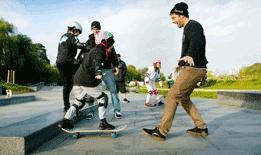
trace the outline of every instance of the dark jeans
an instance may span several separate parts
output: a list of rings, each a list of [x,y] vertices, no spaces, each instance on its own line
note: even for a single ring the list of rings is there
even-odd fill
[[[64,108],[68,108],[70,107],[70,103],[69,99],[71,90],[72,90],[73,84],[73,76],[75,72],[75,66],[71,63],[65,63],[63,64],[57,64],[57,67],[60,73],[60,77],[63,84],[63,94]]]

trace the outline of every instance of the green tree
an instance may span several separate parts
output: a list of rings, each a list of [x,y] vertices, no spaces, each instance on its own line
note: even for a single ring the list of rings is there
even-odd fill
[[[0,18],[0,76],[2,80],[6,78],[7,70],[11,69],[15,71],[16,82],[20,84],[34,83],[38,82],[42,82],[50,83],[57,82],[58,76],[58,72],[56,67],[50,65],[50,62],[46,54],[46,50],[45,46],[39,43],[33,43],[31,39],[28,36],[20,34],[14,34],[14,26],[6,21]]]
[[[166,76],[165,78],[164,72],[163,74],[161,71],[160,76],[161,81],[166,81]]]
[[[144,78],[146,73],[148,70],[148,69],[149,68],[145,67],[141,69],[138,69],[138,71],[141,77],[140,76],[142,82]]]
[[[244,67],[241,69],[240,69],[239,73],[239,77],[242,78],[258,79],[261,79],[261,63],[256,63],[250,66]]]
[[[138,80],[137,77],[138,77],[138,73],[135,66],[133,65],[128,65],[127,68],[126,81],[128,82]]]

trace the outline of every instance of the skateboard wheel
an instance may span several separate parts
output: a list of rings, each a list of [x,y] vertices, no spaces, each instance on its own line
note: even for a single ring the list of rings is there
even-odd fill
[[[115,133],[111,133],[112,138],[117,138],[117,134]]]
[[[74,133],[72,137],[76,139],[78,139],[80,136],[80,134],[78,133],[75,134]]]

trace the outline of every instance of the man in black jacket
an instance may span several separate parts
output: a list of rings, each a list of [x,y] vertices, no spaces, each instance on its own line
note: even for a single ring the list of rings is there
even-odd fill
[[[189,19],[188,6],[186,3],[182,2],[176,4],[170,12],[170,16],[173,23],[177,25],[180,28],[184,27],[181,57],[179,60],[178,66],[179,74],[174,84],[169,91],[167,95],[166,105],[164,113],[159,126],[154,129],[149,129],[143,128],[144,132],[152,136],[161,140],[165,140],[167,134],[170,130],[176,111],[179,101],[185,110],[194,122],[195,128],[187,130],[188,134],[204,136],[208,136],[208,131],[207,124],[203,120],[200,114],[195,106],[191,101],[190,96],[194,89],[201,80],[205,78],[206,74],[206,65],[208,62],[205,55],[205,50],[206,42],[204,32],[201,24],[196,21]]]
[[[119,64],[119,73],[114,77],[116,77],[116,81],[117,93],[122,92],[120,93],[124,94],[123,102],[125,103],[129,103],[130,102],[127,98],[126,93],[125,78],[127,72],[127,68],[126,64],[122,59],[121,61],[121,57],[120,54],[117,54],[117,56]]]
[[[81,25],[77,22],[73,22],[68,25],[68,30],[60,39],[59,45],[58,48],[58,53],[56,63],[58,69],[60,73],[60,75],[63,85],[63,91],[64,111],[66,112],[70,106],[69,97],[73,84],[73,75],[77,67],[74,63],[75,63],[75,57],[77,53],[77,49],[79,49],[84,48],[84,44],[80,43],[77,37],[77,36],[81,34],[82,30],[82,29]]]
[[[76,72],[74,78],[74,85],[72,91],[72,97],[73,105],[69,109],[65,115],[63,121],[61,125],[62,128],[67,128],[71,129],[75,126],[70,121],[87,102],[89,105],[98,104],[98,109],[100,121],[99,128],[103,130],[110,130],[116,128],[110,124],[106,121],[105,114],[108,103],[108,96],[102,90],[101,84],[101,80],[103,75],[102,72],[106,59],[106,51],[110,52],[113,47],[114,41],[113,36],[108,33],[102,39],[101,43],[97,45],[88,52],[84,54],[83,60]]]

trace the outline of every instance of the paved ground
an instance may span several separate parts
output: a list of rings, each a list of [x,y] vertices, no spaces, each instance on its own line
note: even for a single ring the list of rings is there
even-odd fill
[[[123,154],[128,154],[132,155],[141,154],[149,155],[182,154],[191,154],[199,155],[203,154],[220,155],[228,154],[231,155],[243,155],[252,154],[257,155],[261,154],[261,111],[249,110],[232,107],[226,107],[218,105],[215,100],[193,99],[206,122],[208,123],[210,135],[206,138],[200,137],[193,137],[185,134],[186,129],[193,127],[193,124],[180,105],[179,107],[171,130],[165,142],[157,141],[146,135],[142,132],[141,128],[146,127],[153,127],[159,123],[164,107],[160,107],[148,108],[144,106],[145,95],[129,94],[129,97],[132,102],[127,104],[122,104],[123,118],[119,120],[113,117],[111,109],[108,113],[108,119],[112,124],[117,125],[127,124],[129,128],[121,133],[118,138],[114,139],[108,134],[87,134],[78,139],[73,139],[71,135],[64,133],[59,134],[58,136],[46,143],[33,152],[33,154],[41,155],[48,154],[55,154],[74,155],[89,154],[93,155],[104,154],[108,155]],[[98,124],[98,119],[96,114],[96,118],[92,120],[83,120],[76,125],[80,127],[97,128]]]

